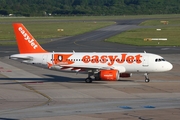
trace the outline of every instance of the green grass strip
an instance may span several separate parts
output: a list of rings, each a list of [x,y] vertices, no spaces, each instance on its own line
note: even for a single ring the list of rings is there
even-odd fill
[[[85,22],[82,21],[78,22],[29,22],[24,24],[25,26],[31,33],[36,39],[41,39],[58,38],[68,36],[72,36],[95,30],[109,25],[114,24],[114,22],[103,22],[99,21],[95,22]],[[0,40],[15,40],[14,33],[13,29],[12,24],[0,24]]]

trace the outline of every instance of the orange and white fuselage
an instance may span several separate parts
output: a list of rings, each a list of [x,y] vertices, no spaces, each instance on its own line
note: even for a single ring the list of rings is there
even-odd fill
[[[85,82],[92,82],[90,76],[94,76],[95,78],[107,80],[118,80],[120,76],[121,77],[130,77],[132,72],[133,73],[134,73],[138,72],[145,73],[146,82],[149,82],[148,73],[155,72],[161,72],[168,71],[172,69],[172,64],[167,61],[164,60],[164,58],[158,55],[149,53],[114,53],[108,52],[110,53],[106,53],[100,52],[102,53],[90,52],[48,52],[44,50],[29,32],[21,23],[17,23],[13,24],[17,42],[20,54],[15,54],[10,56],[10,58],[15,59],[19,59],[23,62],[34,64],[41,64],[48,67],[50,69],[60,70],[64,71],[81,72],[86,72],[88,73],[88,77]]]

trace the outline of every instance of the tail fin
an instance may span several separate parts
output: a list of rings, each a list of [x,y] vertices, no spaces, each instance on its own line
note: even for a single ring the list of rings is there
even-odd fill
[[[18,48],[20,53],[41,53],[48,52],[44,50],[34,38],[25,27],[23,24],[19,23],[14,23],[13,25],[16,38],[17,44],[18,44]]]

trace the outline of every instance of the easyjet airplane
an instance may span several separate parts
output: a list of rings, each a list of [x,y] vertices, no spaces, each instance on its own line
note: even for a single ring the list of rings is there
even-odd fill
[[[132,73],[144,73],[145,77],[145,82],[149,82],[148,74],[152,72],[162,72],[171,70],[173,67],[171,63],[167,61],[162,57],[158,55],[144,52],[144,53],[108,53],[100,52],[102,53],[91,52],[93,53],[87,52],[52,52],[48,52],[42,48],[39,44],[24,26],[23,24],[19,23],[14,23],[13,25],[17,43],[18,44],[19,54],[15,54],[10,56],[11,59],[20,60],[25,63],[36,64],[40,64],[46,66],[50,69],[66,71],[77,72],[84,72],[88,74],[88,76],[85,80],[85,82],[90,83],[93,81],[92,76],[96,79],[115,81],[115,80],[119,80],[120,77],[131,77]]]

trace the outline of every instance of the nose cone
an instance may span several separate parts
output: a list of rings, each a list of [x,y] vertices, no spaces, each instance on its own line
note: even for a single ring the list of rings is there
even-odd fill
[[[167,62],[166,66],[166,70],[169,71],[173,68],[173,65],[169,62]]]

